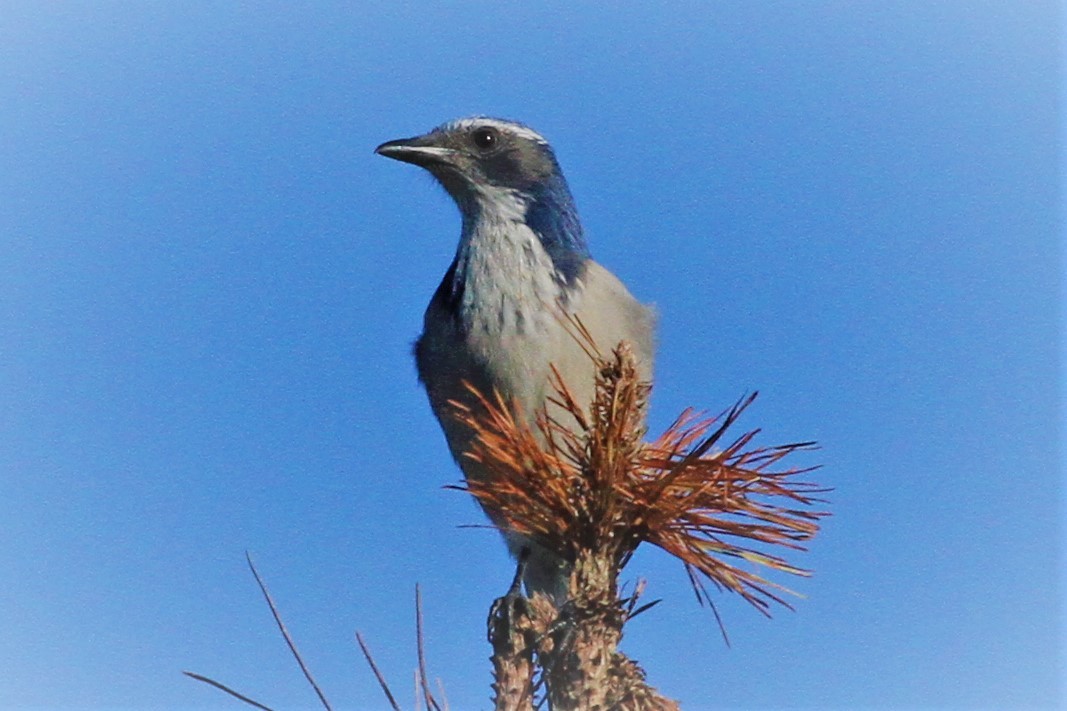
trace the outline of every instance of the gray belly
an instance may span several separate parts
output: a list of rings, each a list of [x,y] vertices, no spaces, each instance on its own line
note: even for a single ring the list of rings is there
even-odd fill
[[[578,403],[587,407],[594,395],[595,365],[564,322],[562,312],[531,314],[523,320],[523,330],[477,329],[462,333],[452,315],[435,299],[427,310],[423,333],[416,344],[415,353],[419,378],[426,388],[433,411],[440,422],[453,455],[468,478],[481,475],[476,465],[463,455],[469,450],[472,433],[454,420],[452,400],[476,408],[478,403],[463,383],[467,381],[488,397],[496,391],[530,423],[552,393],[550,363],[558,369]],[[607,353],[624,339],[631,343],[644,379],[652,379],[654,317],[652,311],[635,300],[616,277],[590,261],[581,293],[573,295],[570,311],[587,327],[601,351]]]
[[[484,480],[488,474],[478,463],[463,455],[471,449],[473,433],[455,419],[453,400],[477,411],[480,405],[464,383],[469,383],[488,398],[495,391],[530,424],[553,391],[550,382],[551,364],[557,368],[578,403],[588,408],[594,393],[595,365],[576,339],[563,324],[563,314],[530,314],[512,323],[521,322],[523,329],[475,328],[466,333],[438,298],[427,309],[423,332],[415,346],[417,370],[454,457],[468,480]],[[604,354],[624,339],[631,343],[643,379],[652,380],[654,316],[652,310],[638,303],[612,274],[590,261],[585,274],[583,290],[570,299],[572,311],[587,328]],[[502,531],[513,556],[528,548],[531,554],[524,578],[528,589],[547,591],[561,599],[566,590],[566,564],[552,553],[518,535]],[[491,521],[499,527],[504,523],[496,511],[485,509]],[[558,418],[566,423],[567,415]]]
[[[454,419],[455,401],[475,410],[479,408],[478,401],[466,385],[471,385],[488,399],[498,392],[509,405],[518,406],[517,414],[530,421],[545,401],[549,371],[549,345],[558,341],[558,336],[549,332],[514,334],[508,337],[486,334],[471,336],[461,333],[449,316],[432,313],[435,308],[432,304],[428,312],[424,331],[416,343],[415,354],[419,378],[425,387],[432,408],[445,434],[453,456],[469,478],[480,474],[476,464],[462,455],[470,449],[472,433]]]

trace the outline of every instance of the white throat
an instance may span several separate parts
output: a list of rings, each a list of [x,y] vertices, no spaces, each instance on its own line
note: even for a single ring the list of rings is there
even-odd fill
[[[472,335],[492,336],[507,341],[524,334],[543,333],[556,318],[553,313],[562,293],[562,286],[553,263],[537,235],[525,222],[527,201],[520,193],[508,189],[485,187],[480,189],[478,217],[464,224],[461,249],[465,251],[465,284],[459,313],[467,332]]]

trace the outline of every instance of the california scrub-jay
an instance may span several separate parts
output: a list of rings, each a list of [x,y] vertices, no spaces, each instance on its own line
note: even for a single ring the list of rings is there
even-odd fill
[[[482,116],[451,121],[421,136],[382,143],[376,153],[426,168],[456,201],[462,215],[462,229],[456,255],[425,311],[423,332],[414,348],[418,373],[453,454],[468,480],[486,477],[480,465],[463,455],[469,450],[473,433],[455,419],[451,399],[474,405],[464,380],[489,397],[495,388],[530,423],[552,393],[550,364],[554,364],[579,403],[587,408],[593,397],[594,364],[566,325],[565,314],[577,316],[604,353],[625,340],[631,343],[643,380],[652,376],[654,313],[635,299],[618,278],[591,259],[572,197],[551,147],[541,135],[521,124]],[[529,592],[540,590],[562,599],[566,592],[567,563],[523,537],[503,531],[513,555],[529,549],[524,581]],[[486,510],[491,520],[501,523],[496,511]]]

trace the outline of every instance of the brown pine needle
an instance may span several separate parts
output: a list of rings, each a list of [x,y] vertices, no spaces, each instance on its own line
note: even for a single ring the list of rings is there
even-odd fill
[[[246,550],[246,559],[256,581],[270,609],[276,623],[290,650],[307,680],[315,692],[326,711],[333,711],[330,705],[301,656],[291,636],[286,628],[278,610],[265,584],[261,578],[249,554]]]
[[[430,690],[429,681],[426,669],[422,605],[421,590],[420,586],[416,584],[415,592],[416,598],[416,619],[418,674],[427,711],[442,711]]]
[[[249,705],[264,711],[273,711],[271,708],[256,701],[238,692],[223,684],[208,677],[195,673],[183,670],[183,674],[195,680],[205,683],[218,689]]]
[[[743,397],[716,418],[685,410],[660,437],[645,443],[644,421],[650,387],[639,380],[633,356],[625,343],[604,356],[591,343],[587,349],[597,374],[594,401],[578,404],[556,371],[553,377],[555,415],[543,411],[533,424],[518,418],[500,395],[474,392],[480,402],[477,410],[456,404],[457,418],[476,433],[468,456],[486,466],[493,476],[458,486],[474,495],[504,529],[526,536],[571,562],[581,550],[610,550],[620,570],[638,545],[648,541],[683,562],[699,599],[717,613],[702,580],[736,593],[766,615],[773,603],[789,606],[776,592],[785,589],[733,561],[802,576],[810,574],[772,551],[777,548],[803,551],[803,544],[817,533],[823,512],[810,509],[824,490],[798,478],[814,468],[777,468],[787,455],[814,448],[809,441],[774,447],[752,447],[758,429],[727,441],[727,432],[756,398],[756,392]]]
[[[389,702],[393,711],[401,711],[400,707],[392,693],[383,675],[377,666],[360,632],[356,631],[356,638],[359,645],[364,656]]]
[[[441,698],[444,711],[450,711],[450,707],[448,702],[446,693],[443,682],[439,677],[434,681],[436,681],[438,692]]]

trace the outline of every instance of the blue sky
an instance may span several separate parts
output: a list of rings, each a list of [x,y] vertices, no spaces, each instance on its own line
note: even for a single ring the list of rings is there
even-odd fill
[[[734,646],[724,647],[711,614],[696,605],[681,567],[654,550],[639,552],[625,576],[649,578],[648,596],[665,602],[629,625],[624,648],[645,665],[651,681],[688,708],[1049,708],[1064,702],[1063,305],[1063,7],[1053,2],[714,2],[659,7],[513,3],[430,4],[6,2],[0,16],[0,506],[0,708],[237,708],[236,702],[179,675],[184,668],[211,675],[277,708],[310,708],[315,701],[276,633],[242,558],[250,549],[325,691],[342,708],[384,708],[384,701],[352,638],[359,628],[403,699],[414,667],[413,585],[423,584],[429,661],[455,709],[489,708],[484,614],[513,572],[495,533],[460,526],[483,521],[467,496],[440,488],[459,477],[415,378],[409,351],[425,305],[450,261],[459,227],[456,210],[423,173],[372,155],[375,145],[474,112],[523,119],[552,140],[577,200],[595,256],[662,314],[652,429],[661,429],[687,404],[717,410],[753,388],[762,394],[740,425],[764,428],[763,443],[819,439],[817,480],[833,487],[831,520],[801,563],[817,571],[811,580],[784,580],[806,597],[768,621],[733,596],[718,600]]]

